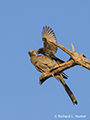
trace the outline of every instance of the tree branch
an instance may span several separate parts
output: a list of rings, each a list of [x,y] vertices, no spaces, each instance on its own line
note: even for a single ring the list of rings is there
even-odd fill
[[[90,62],[87,58],[86,60],[85,56],[83,52],[80,56],[75,50],[73,44],[71,44],[72,48],[72,53],[70,50],[59,44],[53,43],[65,52],[71,56],[71,59],[69,60],[68,61],[56,66],[48,71],[42,74],[39,79],[41,80],[39,81],[43,80],[47,80],[46,79],[52,76],[55,76],[53,75],[61,72],[65,70],[75,66],[76,65],[80,65],[82,68],[82,66],[90,70]],[[52,42],[51,40],[50,42]]]

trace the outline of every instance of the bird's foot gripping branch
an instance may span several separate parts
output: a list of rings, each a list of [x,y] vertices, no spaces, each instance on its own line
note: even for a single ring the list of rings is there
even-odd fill
[[[56,66],[52,68],[48,71],[41,75],[39,79],[41,80],[39,81],[45,80],[50,77],[53,75],[51,74],[55,75],[53,74],[59,73],[65,70],[75,66],[76,65],[81,65],[79,66],[84,67],[88,69],[89,71],[90,69],[90,61],[84,57],[86,57],[83,52],[80,56],[75,50],[73,44],[71,44],[72,48],[72,51],[71,51],[63,46],[59,44],[55,43],[53,43],[65,52],[71,56],[71,58],[67,61],[63,63],[61,63],[61,64]],[[50,42],[52,42],[51,40]]]

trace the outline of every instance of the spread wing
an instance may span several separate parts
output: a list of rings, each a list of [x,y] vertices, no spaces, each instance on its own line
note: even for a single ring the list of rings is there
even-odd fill
[[[49,49],[52,50],[52,53],[55,54],[57,50],[57,46],[52,43],[56,43],[57,42],[56,37],[53,31],[53,30],[46,26],[44,27],[43,28],[42,36],[43,38],[42,39],[44,43],[44,47]],[[52,42],[51,43],[51,41],[52,41]]]

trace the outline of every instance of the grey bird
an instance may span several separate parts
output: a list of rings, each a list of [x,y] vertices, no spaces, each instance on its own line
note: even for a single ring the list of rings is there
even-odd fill
[[[37,54],[42,54],[48,57],[53,60],[54,60],[59,64],[64,63],[64,61],[58,58],[53,54],[55,54],[57,50],[57,46],[53,44],[56,43],[57,43],[56,37],[51,27],[51,30],[49,27],[45,26],[44,28],[43,26],[42,38],[44,45],[44,47],[39,49],[37,52]],[[63,72],[61,73],[63,73],[63,77],[66,79],[69,77]]]
[[[31,59],[30,60],[32,64],[36,67],[36,69],[42,73],[44,73],[57,65],[59,65],[57,63],[48,57],[46,56],[41,55],[37,55],[37,51],[35,50],[31,50],[27,53],[30,55]],[[65,82],[61,73],[57,73],[59,74],[56,74],[52,77],[54,77],[59,81],[60,81],[67,93],[71,99],[74,104],[78,104],[77,101],[72,92]],[[40,80],[40,84],[41,84],[45,81],[42,80],[41,82]]]

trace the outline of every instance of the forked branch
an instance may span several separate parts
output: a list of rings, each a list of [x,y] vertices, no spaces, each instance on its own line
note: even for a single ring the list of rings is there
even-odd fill
[[[61,72],[72,67],[76,65],[81,65],[79,66],[84,67],[90,70],[90,61],[84,57],[86,57],[83,52],[80,56],[75,50],[73,44],[71,44],[72,48],[72,51],[71,51],[63,46],[59,44],[53,43],[54,44],[64,51],[65,52],[71,56],[70,60],[67,61],[61,64],[56,66],[45,73],[44,73],[40,76],[40,80],[45,80],[50,77],[57,73]],[[51,40],[50,42],[52,42]]]

